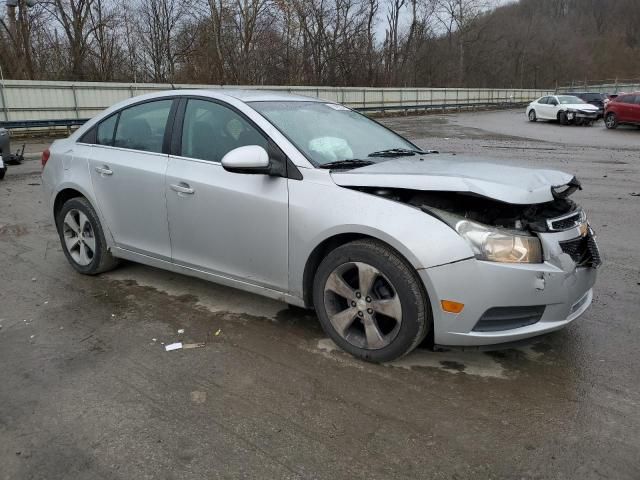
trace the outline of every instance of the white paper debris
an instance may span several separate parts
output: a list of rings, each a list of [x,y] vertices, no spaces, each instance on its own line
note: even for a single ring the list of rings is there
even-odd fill
[[[183,334],[185,330],[183,329],[178,329],[178,334]]]
[[[183,347],[182,342],[178,342],[176,343],[170,344],[165,346],[165,350],[168,351],[176,350],[184,348]]]

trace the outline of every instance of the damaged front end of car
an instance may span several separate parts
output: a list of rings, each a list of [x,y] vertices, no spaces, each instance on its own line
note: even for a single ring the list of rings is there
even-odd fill
[[[439,220],[444,228],[451,228],[467,246],[468,256],[453,258],[447,262],[416,269],[432,302],[434,321],[434,344],[451,347],[476,348],[508,344],[563,328],[583,314],[592,302],[597,269],[601,260],[595,236],[583,209],[569,197],[582,186],[575,177],[559,171],[521,168],[491,163],[470,162],[449,155],[430,161],[409,161],[400,159],[331,175],[338,185],[405,204]],[[456,312],[447,309],[444,303],[453,302],[462,307]],[[424,231],[424,241],[429,243],[429,231]]]
[[[540,263],[548,261],[566,266],[568,259],[558,258],[565,254],[574,262],[576,267],[599,267],[601,260],[594,233],[589,225],[585,211],[568,197],[582,186],[575,177],[565,185],[551,188],[553,201],[531,204],[512,204],[466,192],[417,191],[413,190],[382,188],[359,188],[359,190],[413,206],[438,219],[456,231],[469,245],[476,259],[506,263]]]

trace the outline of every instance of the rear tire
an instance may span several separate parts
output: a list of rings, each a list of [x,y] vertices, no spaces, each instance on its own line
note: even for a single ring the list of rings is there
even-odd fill
[[[5,177],[6,171],[7,170],[6,167],[4,168],[0,168],[0,180],[1,180]]]
[[[63,250],[70,264],[80,273],[87,275],[95,275],[115,268],[119,262],[118,258],[113,257],[108,249],[103,230],[96,212],[85,197],[75,197],[65,202],[56,217],[56,224]]]
[[[537,118],[536,113],[534,109],[532,109],[529,111],[528,118],[530,122],[536,122],[537,120]]]
[[[358,240],[339,247],[328,254],[319,266],[314,278],[313,293],[314,305],[322,327],[335,343],[346,351],[361,359],[372,362],[386,362],[402,357],[419,345],[428,333],[432,322],[430,307],[420,279],[414,269],[391,248],[375,240]]]
[[[606,115],[605,120],[605,125],[607,129],[614,129],[618,127],[618,120],[616,114],[612,112],[611,112]]]

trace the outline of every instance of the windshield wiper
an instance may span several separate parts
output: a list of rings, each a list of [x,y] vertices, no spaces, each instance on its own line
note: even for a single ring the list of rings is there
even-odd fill
[[[386,157],[407,156],[420,155],[438,153],[438,152],[434,150],[430,150],[424,151],[411,149],[397,148],[388,149],[374,152],[367,155],[370,157]]]
[[[346,168],[346,169],[362,167],[376,163],[370,160],[350,159],[346,159],[344,160],[339,160],[330,162],[325,164],[319,165],[319,168],[327,169],[331,169]]]

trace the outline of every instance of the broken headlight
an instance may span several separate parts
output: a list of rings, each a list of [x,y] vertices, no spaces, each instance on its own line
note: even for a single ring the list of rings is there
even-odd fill
[[[436,211],[437,216],[454,229],[469,245],[473,251],[476,258],[483,260],[505,263],[542,263],[543,259],[541,243],[538,237],[529,235],[519,232],[498,228],[472,221],[466,218],[441,211]]]

